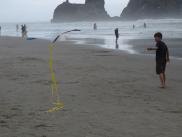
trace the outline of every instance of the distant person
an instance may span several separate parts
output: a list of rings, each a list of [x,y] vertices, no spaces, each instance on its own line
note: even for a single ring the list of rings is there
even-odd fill
[[[133,23],[133,29],[135,29],[135,25]]]
[[[118,43],[119,35],[119,29],[117,27],[115,30],[116,43],[116,49],[118,47]]]
[[[24,38],[24,32],[25,30],[24,25],[21,25],[21,28],[22,38]]]
[[[95,30],[97,30],[97,24],[95,22],[93,28]]]
[[[24,34],[26,38],[28,37],[27,34],[28,33],[26,24],[24,24],[24,33],[26,34]]]
[[[161,88],[165,88],[166,86],[166,77],[165,73],[166,67],[166,63],[170,61],[169,57],[169,53],[168,48],[164,42],[162,40],[162,33],[159,32],[154,35],[154,36],[156,43],[156,48],[148,48],[148,50],[155,50],[156,52],[156,73],[159,75],[161,83]]]
[[[147,24],[145,22],[144,24],[144,28],[146,29],[147,28]]]
[[[19,25],[17,23],[16,28],[16,32],[20,31],[19,30]]]
[[[27,36],[27,28],[25,24],[23,25],[21,25],[22,38],[26,38]]]
[[[2,27],[0,25],[0,37],[1,35]]]

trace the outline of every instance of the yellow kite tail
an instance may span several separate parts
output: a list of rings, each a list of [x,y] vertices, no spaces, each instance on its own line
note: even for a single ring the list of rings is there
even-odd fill
[[[50,45],[49,47],[50,51],[50,58],[49,65],[51,76],[51,91],[53,98],[54,96],[56,97],[56,101],[55,102],[57,103],[54,103],[55,106],[47,111],[48,112],[53,112],[58,111],[64,108],[64,104],[60,101],[60,98],[58,92],[58,88],[57,84],[56,77],[53,67],[53,53],[54,45]]]

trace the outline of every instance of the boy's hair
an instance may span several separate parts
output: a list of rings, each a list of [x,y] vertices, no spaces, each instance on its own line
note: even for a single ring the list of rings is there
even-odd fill
[[[154,34],[154,37],[158,37],[162,39],[163,37],[162,33],[160,32],[158,32]]]

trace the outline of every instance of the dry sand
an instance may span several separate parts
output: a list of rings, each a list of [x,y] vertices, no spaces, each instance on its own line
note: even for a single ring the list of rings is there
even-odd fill
[[[159,82],[158,78],[155,74],[155,65],[154,58],[150,56],[140,55],[131,55],[117,51],[104,49],[92,46],[78,45],[68,42],[57,43],[56,52],[56,59],[55,63],[57,67],[56,72],[59,85],[59,91],[61,98],[65,105],[64,110],[53,113],[47,113],[46,110],[51,107],[50,94],[49,52],[48,41],[40,40],[28,41],[18,38],[2,37],[0,40],[0,137],[181,137],[182,135],[182,72],[182,62],[178,60],[172,60],[167,69],[167,82],[168,86],[166,90],[158,88]]]

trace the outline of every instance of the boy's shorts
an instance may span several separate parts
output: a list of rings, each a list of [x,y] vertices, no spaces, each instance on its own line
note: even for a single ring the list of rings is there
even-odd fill
[[[158,75],[162,73],[165,73],[166,67],[166,62],[157,62],[156,65],[156,72]]]

